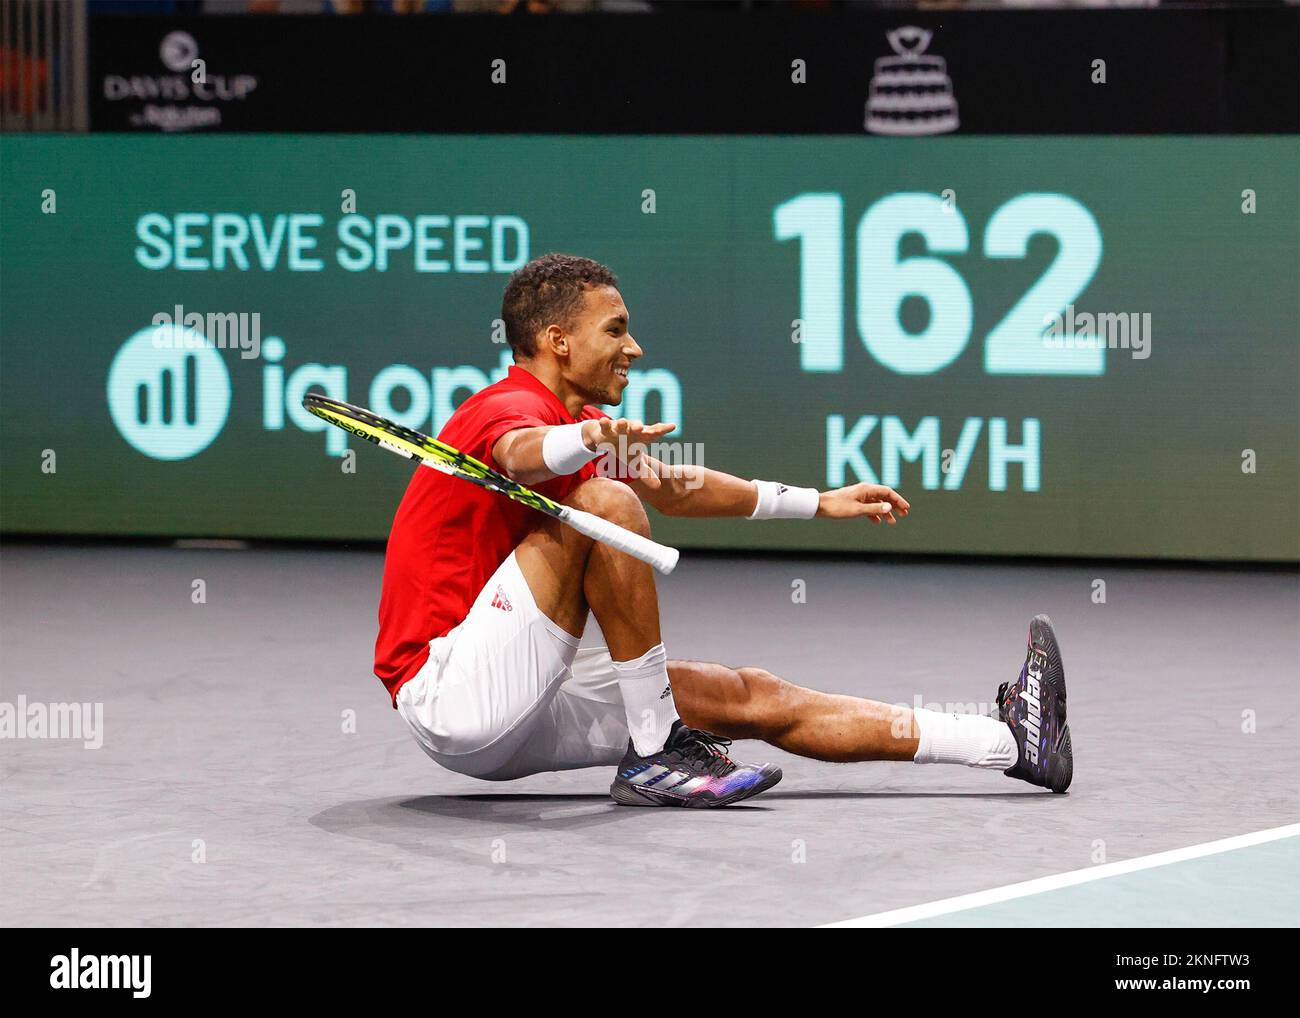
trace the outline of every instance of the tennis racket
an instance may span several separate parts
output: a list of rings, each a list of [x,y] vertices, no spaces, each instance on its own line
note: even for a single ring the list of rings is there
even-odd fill
[[[303,407],[316,416],[358,437],[439,471],[503,495],[564,523],[581,533],[647,563],[664,575],[671,573],[677,564],[679,552],[626,529],[591,513],[558,503],[535,492],[452,447],[413,429],[398,424],[362,408],[315,393],[308,393],[303,400]]]

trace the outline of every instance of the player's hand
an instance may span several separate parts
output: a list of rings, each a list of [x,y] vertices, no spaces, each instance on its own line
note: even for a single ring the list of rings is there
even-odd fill
[[[892,488],[881,484],[859,483],[842,488],[821,492],[817,516],[836,519],[866,517],[878,525],[884,520],[892,525],[897,523],[897,519],[908,515],[911,505]]]
[[[660,484],[659,476],[641,459],[648,454],[647,446],[659,438],[675,430],[676,425],[669,423],[646,424],[638,420],[621,418],[617,419],[601,418],[583,422],[583,442],[592,450],[612,451],[615,458],[625,466],[628,476],[638,479],[650,488],[658,488]]]

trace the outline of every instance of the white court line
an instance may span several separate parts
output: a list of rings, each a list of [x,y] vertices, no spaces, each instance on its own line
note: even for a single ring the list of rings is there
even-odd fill
[[[1108,863],[995,888],[824,925],[828,927],[887,927],[926,919],[1112,877],[1293,837],[1300,836],[1300,823],[1280,827],[1139,857],[1115,863]]]

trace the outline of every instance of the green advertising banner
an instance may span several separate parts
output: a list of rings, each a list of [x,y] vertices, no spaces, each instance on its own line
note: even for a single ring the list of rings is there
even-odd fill
[[[1300,353],[1300,142],[1294,137],[1174,138],[720,138],[383,136],[0,137],[0,530],[10,533],[383,539],[412,465],[368,446],[348,452],[348,436],[303,412],[300,398],[313,387],[434,434],[462,399],[501,375],[510,357],[498,319],[502,289],[512,269],[548,250],[587,255],[617,272],[642,357],[619,413],[678,423],[665,454],[737,474],[826,487],[873,479],[898,487],[913,503],[912,517],[892,529],[814,522],[653,520],[658,538],[681,546],[1277,560],[1300,559]]]

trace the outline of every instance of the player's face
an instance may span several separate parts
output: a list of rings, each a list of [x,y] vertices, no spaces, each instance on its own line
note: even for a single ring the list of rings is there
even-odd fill
[[[589,288],[585,293],[585,309],[575,318],[570,335],[567,381],[590,404],[618,405],[628,382],[628,371],[633,360],[641,356],[642,351],[628,330],[629,315],[619,291],[612,287]]]

